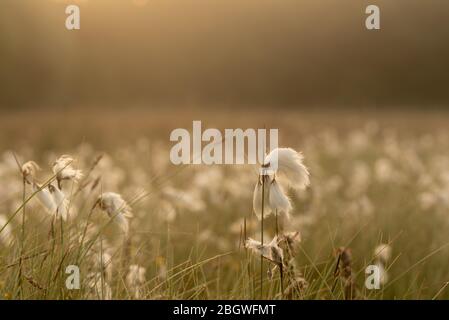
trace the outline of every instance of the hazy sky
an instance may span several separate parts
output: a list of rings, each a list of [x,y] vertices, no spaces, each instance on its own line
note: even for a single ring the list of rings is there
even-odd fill
[[[357,105],[449,105],[449,0],[147,0],[98,0],[70,1],[0,0],[0,108],[99,105],[148,105],[152,103],[241,104],[274,106]],[[81,31],[65,30],[65,5],[76,2],[81,6]],[[381,9],[381,31],[369,31],[364,28],[365,9],[368,4],[377,4]]]

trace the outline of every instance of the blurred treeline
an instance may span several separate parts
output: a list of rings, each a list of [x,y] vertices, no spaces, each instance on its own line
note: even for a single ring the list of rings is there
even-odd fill
[[[150,0],[77,0],[68,1],[46,0],[0,0],[0,109],[33,107],[110,106],[190,103],[199,105],[216,104],[267,106],[355,106],[359,105],[390,106],[449,106],[449,1],[445,0]],[[81,10],[81,31],[65,30],[65,5],[79,3]],[[381,7],[381,31],[365,30],[365,7],[375,3]]]

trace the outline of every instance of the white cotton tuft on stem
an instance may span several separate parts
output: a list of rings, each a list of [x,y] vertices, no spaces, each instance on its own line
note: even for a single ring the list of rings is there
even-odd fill
[[[47,210],[49,214],[55,214],[56,210],[57,210],[57,206],[51,193],[48,187],[41,188],[40,186],[35,183],[33,185],[33,192],[35,192],[37,198],[45,209]]]
[[[277,148],[273,150],[265,157],[264,164],[268,169],[270,173],[271,172],[283,175],[288,181],[292,187],[299,189],[303,189],[307,187],[310,183],[309,172],[307,168],[303,163],[304,156],[299,152],[298,152],[291,148]]]
[[[392,256],[392,249],[390,245],[386,244],[379,244],[374,250],[374,254],[375,264],[379,270],[380,282],[381,285],[385,285],[388,281],[389,280],[389,276],[386,267]]]
[[[383,263],[379,261],[375,264],[377,267],[379,272],[379,276],[380,284],[383,285],[387,284],[388,280],[389,280],[389,276],[387,271]]]
[[[0,243],[6,246],[10,245],[13,240],[13,233],[11,225],[8,220],[4,215],[0,215],[0,231],[1,229],[0,233]]]
[[[282,265],[283,261],[283,251],[278,245],[278,238],[279,237],[275,236],[270,243],[262,245],[260,241],[255,240],[249,237],[245,242],[245,247],[251,250],[255,253],[262,256],[268,260],[278,265]]]
[[[390,245],[386,244],[379,244],[374,250],[374,255],[375,259],[379,260],[383,263],[385,264],[388,263],[391,258],[392,254],[392,249]]]
[[[290,218],[290,213],[292,206],[290,200],[282,188],[280,184],[277,183],[276,179],[272,179],[274,180],[270,183],[269,190],[269,205],[272,212],[277,212],[278,215],[284,213],[287,218]]]
[[[50,184],[46,187],[42,188],[38,184],[34,183],[33,186],[33,191],[36,192],[36,196],[39,201],[49,214],[59,216],[65,221],[68,217],[68,210],[69,202],[65,195],[62,191]]]
[[[69,201],[66,197],[63,191],[62,191],[50,184],[48,187],[53,197],[54,202],[57,208],[57,214],[65,221],[66,221],[68,217]]]
[[[254,189],[253,198],[253,209],[255,214],[259,220],[261,219],[262,215],[262,190],[264,194],[264,208],[263,212],[265,218],[266,217],[270,215],[271,211],[268,201],[269,191],[268,184],[266,180],[265,183],[265,188],[263,188],[261,179],[265,179],[267,180],[268,176],[262,176],[258,181]]]
[[[27,183],[31,184],[34,182],[36,175],[37,171],[41,170],[39,166],[36,162],[32,161],[28,161],[22,165],[21,169],[23,177]]]
[[[57,182],[58,182],[58,186],[61,190],[61,182],[64,180],[71,180],[77,183],[83,176],[82,171],[74,168],[72,164],[74,160],[71,156],[67,155],[63,155],[54,162],[52,168],[53,172],[56,176]]]
[[[129,267],[129,271],[126,277],[126,283],[132,293],[134,297],[134,298],[139,299],[141,298],[141,294],[142,286],[145,284],[146,278],[145,279],[146,268],[142,267],[138,265],[130,265]]]
[[[106,212],[111,219],[120,227],[125,234],[128,234],[129,230],[129,223],[127,219],[133,217],[130,207],[122,197],[121,195],[113,192],[107,192],[100,195],[95,205],[99,205],[100,209]]]

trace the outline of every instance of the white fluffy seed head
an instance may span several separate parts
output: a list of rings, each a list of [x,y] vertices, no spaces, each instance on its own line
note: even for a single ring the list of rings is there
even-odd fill
[[[102,251],[98,252],[95,256],[95,258],[94,263],[99,270],[103,270],[106,280],[108,281],[112,280],[113,264],[113,257],[111,253],[109,252],[108,248],[102,248]]]
[[[274,172],[283,175],[288,181],[291,186],[295,188],[302,189],[306,188],[310,183],[309,172],[307,168],[303,163],[304,156],[299,152],[298,152],[291,148],[277,148],[273,150],[265,157],[264,164],[269,172]]]
[[[51,193],[48,187],[42,188],[38,185],[35,183],[33,183],[33,192],[36,192],[36,196],[39,201],[49,214],[55,214],[57,210],[57,206]]]
[[[264,201],[263,208],[263,212],[264,218],[270,215],[271,213],[271,209],[269,203],[269,183],[271,182],[266,181],[264,186],[262,185],[262,181],[259,179],[255,186],[253,196],[253,210],[258,219],[260,220],[262,216],[262,190],[264,195],[263,203]],[[261,179],[265,179],[267,180],[268,176],[264,176],[263,178],[261,176]]]
[[[284,214],[288,218],[290,217],[289,212],[291,211],[292,207],[290,200],[282,188],[277,182],[275,178],[270,184],[269,189],[269,204],[271,211],[280,214]]]
[[[108,213],[111,217],[116,214],[119,213],[127,217],[132,217],[132,213],[130,207],[120,194],[112,192],[105,192],[100,195],[98,199],[99,204],[100,208]]]
[[[69,202],[64,193],[64,192],[55,187],[51,184],[44,188],[42,188],[37,184],[33,182],[33,192],[37,192],[36,195],[37,198],[49,214],[54,215],[60,216],[63,220],[67,220],[68,216]]]
[[[131,208],[127,203],[122,197],[121,195],[113,192],[107,192],[100,195],[97,201],[97,203],[102,210],[106,212],[111,219],[127,234],[129,230],[129,224],[127,218],[131,218],[133,216],[132,213]]]
[[[278,238],[275,236],[269,244],[262,245],[260,241],[255,240],[249,237],[245,242],[245,247],[251,250],[256,254],[261,255],[265,258],[274,263],[278,265],[282,264],[283,260],[283,253],[282,249],[278,245]]]
[[[5,246],[9,246],[9,244],[13,241],[13,237],[12,228],[10,223],[8,223],[8,220],[6,216],[0,214],[0,230],[2,230],[0,233],[0,244],[2,244]]]
[[[29,184],[33,183],[35,179],[37,171],[41,170],[37,163],[33,161],[28,161],[22,165],[21,171],[24,178]]]
[[[378,260],[385,264],[390,261],[392,254],[392,247],[387,244],[379,244],[374,250],[374,258]]]
[[[126,279],[126,283],[134,297],[134,298],[139,299],[141,298],[141,288],[145,283],[145,276],[146,270],[145,268],[138,265],[130,265],[128,275],[127,273]]]
[[[112,300],[112,290],[110,286],[106,281],[103,276],[101,272],[92,272],[86,275],[87,288],[89,289],[89,299]]]
[[[74,168],[71,164],[75,161],[71,156],[67,155],[62,155],[53,163],[52,170],[55,175],[59,184],[63,180],[71,180],[77,183],[83,176],[82,171]]]
[[[376,265],[379,271],[380,284],[383,285],[384,285],[388,282],[389,278],[389,276],[387,270],[386,271],[385,267],[382,262],[377,262]]]
[[[200,194],[194,190],[188,192],[181,190],[168,186],[162,190],[162,194],[163,198],[169,201],[177,207],[189,210],[195,212],[200,212],[202,211],[207,207],[203,200]]]
[[[69,206],[69,201],[63,191],[62,191],[50,184],[48,187],[51,194],[53,198],[53,200],[57,209],[57,213],[64,221],[67,220],[68,216]]]
[[[146,268],[142,267],[138,265],[134,264],[135,265],[130,265],[128,274],[126,278],[126,281],[129,286],[133,286],[145,284],[145,280]]]

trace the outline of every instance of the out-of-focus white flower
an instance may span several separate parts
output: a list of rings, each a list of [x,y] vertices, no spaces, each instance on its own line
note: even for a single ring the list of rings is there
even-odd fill
[[[163,200],[160,203],[158,213],[161,220],[169,222],[173,222],[176,218],[177,214],[176,209],[169,201]]]
[[[53,200],[57,208],[57,214],[61,216],[63,220],[67,220],[68,216],[69,206],[69,201],[66,197],[63,191],[62,191],[50,184],[48,187],[50,192],[53,196]]]
[[[249,237],[245,242],[245,247],[251,250],[255,253],[262,256],[275,264],[280,265],[283,263],[283,253],[282,249],[278,245],[278,238],[275,236],[270,243],[262,245],[260,241],[255,240]]]
[[[0,244],[1,242],[4,246],[8,246],[13,239],[12,230],[11,224],[8,224],[8,220],[4,215],[0,215]]]
[[[309,172],[307,168],[303,163],[303,157],[302,153],[298,152],[291,148],[276,148],[267,155],[264,160],[264,165],[269,173],[278,173],[284,176],[289,182],[291,186],[296,188],[303,189],[307,187],[310,183]]]
[[[24,163],[21,168],[24,179],[30,184],[33,183],[36,175],[37,171],[41,170],[37,163],[33,161],[29,161],[25,163]]]
[[[389,280],[389,276],[387,271],[385,268],[384,264],[382,262],[378,262],[374,265],[376,265],[379,271],[379,277],[380,283],[381,285],[385,285],[388,281]]]
[[[346,193],[348,197],[354,198],[362,195],[366,193],[369,187],[372,182],[371,173],[370,169],[366,163],[362,162],[356,162],[354,166],[353,165],[353,170],[351,174],[349,186]]]
[[[162,193],[163,197],[171,201],[178,207],[194,212],[198,212],[202,211],[206,208],[206,204],[204,202],[201,198],[200,194],[194,190],[187,192],[170,187],[165,187]]]
[[[34,182],[33,184],[33,191],[36,192],[36,196],[40,202],[49,214],[59,216],[64,220],[66,220],[68,216],[68,210],[69,202],[65,195],[62,191],[50,184],[46,187],[42,188]]]
[[[220,186],[223,181],[223,174],[222,170],[218,167],[208,167],[196,173],[193,179],[193,185],[198,188],[206,191],[215,190]]]
[[[374,257],[380,261],[385,264],[391,259],[392,253],[392,249],[390,245],[386,244],[379,244],[374,250]]]
[[[45,209],[46,209],[49,214],[55,214],[57,210],[57,206],[51,193],[48,187],[42,188],[34,182],[33,187],[33,192],[35,192],[37,198]]]
[[[371,200],[365,195],[349,203],[348,209],[345,214],[355,217],[361,217],[359,218],[370,216],[374,213],[375,208]]]
[[[369,136],[365,131],[361,130],[355,130],[350,133],[350,134],[348,138],[349,148],[357,152],[363,151],[363,150],[369,146],[370,138]]]
[[[378,159],[375,163],[375,169],[374,167],[375,175],[376,177],[379,182],[386,182],[393,181],[395,178],[395,171],[391,161],[390,160],[386,158],[381,158],[383,159]]]
[[[422,192],[418,197],[419,202],[421,209],[426,210],[430,209],[438,203],[438,197],[435,193],[431,192]]]
[[[380,280],[380,284],[384,285],[388,282],[389,276],[388,278],[388,273],[385,267],[390,260],[392,256],[392,249],[390,245],[386,244],[380,244],[375,248],[373,253],[374,257],[375,263],[379,271]]]
[[[58,184],[58,186],[61,190],[61,182],[64,180],[71,180],[77,183],[83,176],[82,171],[74,168],[72,164],[74,160],[71,156],[67,155],[63,155],[56,160],[53,164],[52,170],[56,177]]]
[[[277,214],[284,213],[287,218],[291,218],[290,217],[289,213],[292,208],[289,197],[285,193],[281,186],[277,183],[276,179],[272,179],[274,180],[270,183],[269,190],[269,205],[272,212],[277,212]]]
[[[146,268],[142,267],[138,265],[130,265],[128,274],[127,274],[126,278],[126,282],[133,295],[136,299],[140,299],[142,295],[141,291],[142,287],[145,283],[145,278]]]
[[[108,244],[105,240],[97,241],[93,240],[95,241],[93,246],[94,250],[92,250],[91,260],[95,270],[103,273],[106,281],[112,281],[113,265],[113,257],[111,248],[109,248]]]
[[[131,218],[133,217],[130,206],[126,202],[121,195],[113,192],[107,192],[100,195],[94,207],[98,204],[101,210],[105,211],[112,220],[127,234],[129,230],[129,224],[127,218]]]
[[[325,185],[323,187],[323,191],[326,193],[331,195],[336,193],[341,189],[344,184],[344,182],[341,176],[337,175],[334,175],[327,180]]]
[[[315,144],[313,140],[313,138],[309,140],[312,140],[312,144],[311,146],[315,148],[318,144],[322,146],[321,152],[327,153],[332,156],[337,157],[341,155],[345,149],[342,145],[342,143],[341,139],[339,139],[337,134],[334,130],[326,129],[323,133],[317,137],[319,137],[321,141],[315,141]]]
[[[103,277],[101,272],[95,272],[97,273],[92,273],[88,274],[86,278],[87,280],[87,286],[89,289],[89,298],[92,299],[107,300],[111,300],[112,298],[112,292],[111,288],[104,277]]]

